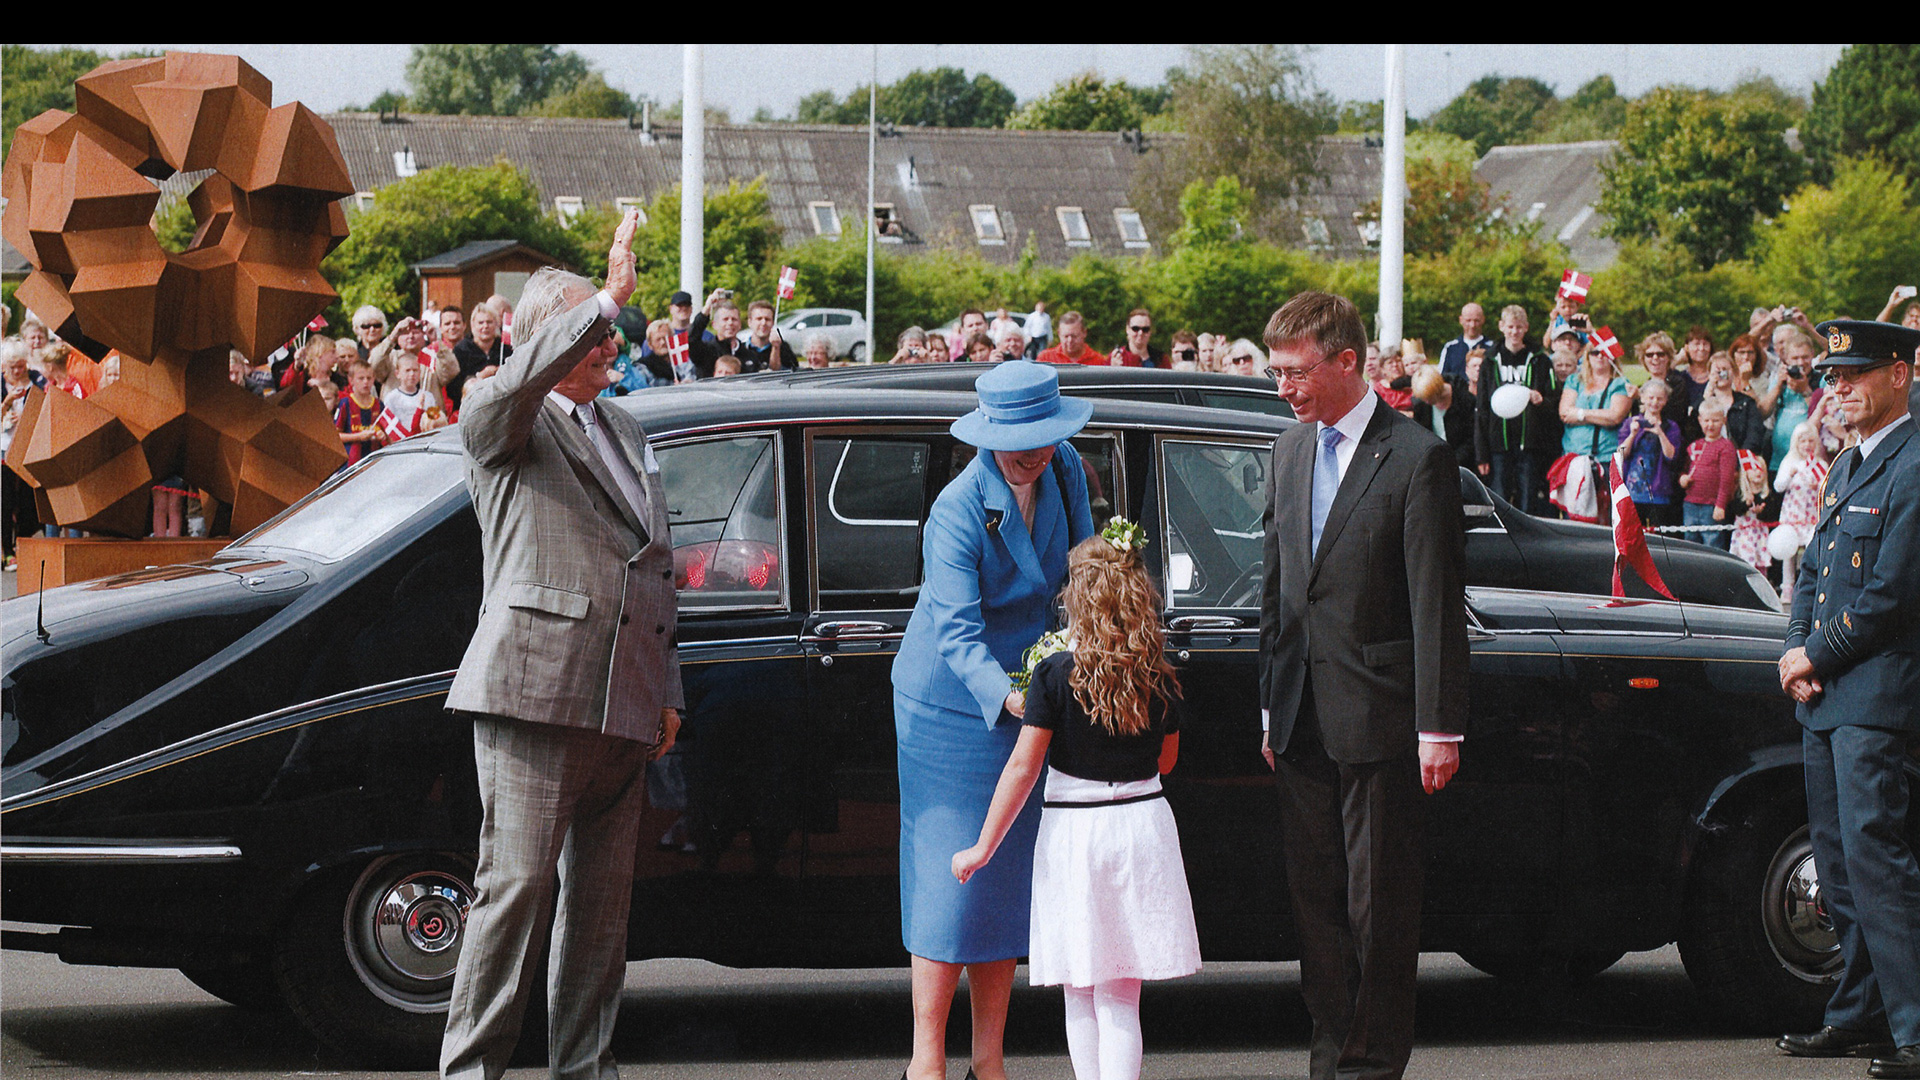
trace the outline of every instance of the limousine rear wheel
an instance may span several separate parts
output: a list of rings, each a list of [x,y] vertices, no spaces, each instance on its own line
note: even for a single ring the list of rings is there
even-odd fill
[[[473,866],[469,860],[446,854],[393,855],[320,879],[302,895],[275,953],[275,975],[289,1008],[319,1040],[351,1056],[409,1068],[430,1068],[436,1065],[468,910],[473,900]]]
[[[1696,858],[1679,945],[1685,968],[1708,1006],[1726,1021],[1761,1034],[1817,1028],[1842,964],[1830,923],[1821,905],[1808,828],[1804,823],[1775,814],[1742,821],[1711,840]]]

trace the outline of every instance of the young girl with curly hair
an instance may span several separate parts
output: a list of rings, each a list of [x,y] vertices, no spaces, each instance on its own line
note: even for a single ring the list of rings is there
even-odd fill
[[[1034,858],[1029,960],[1031,985],[1063,985],[1069,1049],[1076,1080],[1136,1080],[1143,1056],[1138,1007],[1142,981],[1180,977],[1200,969],[1197,935],[1175,822],[1159,780],[1177,761],[1181,700],[1178,679],[1164,657],[1159,594],[1142,566],[1140,528],[1117,520],[1072,550],[1062,599],[1068,620],[1064,647],[1034,664],[1025,699],[1024,726],[992,801],[977,844],[953,856],[953,872],[962,883],[989,861],[1046,766],[1044,801]]]

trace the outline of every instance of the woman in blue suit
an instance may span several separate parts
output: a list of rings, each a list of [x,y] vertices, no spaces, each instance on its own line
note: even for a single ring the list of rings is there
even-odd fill
[[[901,797],[900,866],[904,945],[912,956],[914,1052],[905,1077],[927,1080],[945,1076],[945,1022],[963,968],[969,975],[973,1018],[972,1071],[981,1080],[1003,1080],[1002,1036],[1017,959],[1027,951],[1033,846],[1039,815],[1039,799],[1030,800],[992,863],[963,888],[950,873],[951,855],[973,843],[1018,734],[1024,704],[1010,683],[1026,649],[1048,630],[1053,600],[1064,582],[1068,550],[1093,532],[1083,465],[1067,441],[1091,417],[1091,403],[1061,398],[1056,373],[1041,364],[1012,360],[978,379],[979,408],[953,424],[952,434],[983,451],[942,491],[932,508],[923,543],[925,580],[892,670]]]

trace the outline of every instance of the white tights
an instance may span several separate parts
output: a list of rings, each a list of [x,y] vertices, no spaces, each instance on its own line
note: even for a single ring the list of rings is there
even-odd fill
[[[1139,1017],[1140,979],[1116,979],[1088,987],[1064,986],[1066,1030],[1070,1056],[1076,1080],[1139,1080],[1143,1047]]]

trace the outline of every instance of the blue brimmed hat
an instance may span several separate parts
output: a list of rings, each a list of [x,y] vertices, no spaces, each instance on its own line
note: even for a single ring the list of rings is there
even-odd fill
[[[1092,403],[1060,396],[1058,374],[1049,367],[1028,360],[1006,361],[978,378],[975,387],[981,405],[952,424],[950,431],[957,438],[980,449],[1015,452],[1055,445],[1078,433],[1092,417]]]

